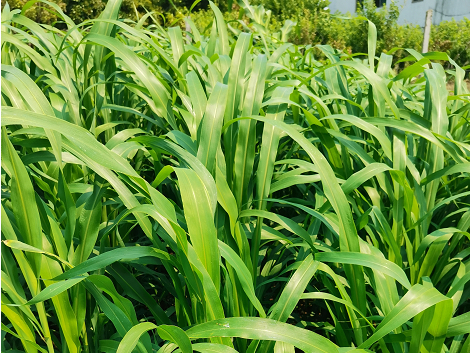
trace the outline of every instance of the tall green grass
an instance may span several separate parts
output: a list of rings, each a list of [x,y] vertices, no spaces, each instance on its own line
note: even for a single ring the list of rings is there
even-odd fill
[[[243,5],[255,24],[241,32],[225,22],[218,8],[211,3],[214,19],[210,36],[206,38],[187,18],[187,32],[175,27],[165,30],[157,25],[144,26],[151,14],[134,23],[117,20],[121,0],[110,0],[100,18],[76,25],[57,7],[50,3],[69,29],[63,31],[35,23],[6,5],[2,14],[2,352],[49,352],[295,352],[295,347],[306,352],[469,352],[470,222],[470,102],[463,71],[446,54],[409,52],[413,64],[396,76],[391,69],[392,56],[375,57],[376,29],[369,23],[369,53],[354,57],[325,46],[296,46],[283,42],[288,32],[288,24],[278,33],[269,33],[264,8]],[[447,59],[456,69],[446,72],[438,61]],[[330,60],[326,66],[314,60],[320,52]],[[449,95],[445,83],[452,79],[455,91]]]

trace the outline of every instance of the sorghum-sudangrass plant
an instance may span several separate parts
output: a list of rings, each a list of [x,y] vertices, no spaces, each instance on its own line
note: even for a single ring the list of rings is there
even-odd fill
[[[443,53],[421,54],[409,49],[411,65],[397,76],[391,71],[392,56],[375,57],[376,30],[370,23],[368,57],[363,60],[326,47],[296,46],[282,41],[288,33],[288,23],[279,34],[265,30],[269,19],[262,8],[244,4],[246,15],[254,21],[242,33],[225,23],[219,10],[211,3],[214,19],[210,36],[203,36],[188,18],[187,33],[176,27],[165,30],[157,25],[143,26],[149,15],[135,23],[117,20],[121,0],[110,0],[100,18],[76,25],[55,5],[68,30],[37,24],[5,6],[2,16],[2,277],[2,352],[57,352],[295,352],[295,347],[306,352],[469,352],[470,228],[470,101],[462,69]],[[434,61],[448,60],[456,69],[447,71]],[[330,60],[325,66],[314,59],[320,51]],[[452,95],[445,88],[449,78],[456,84]]]

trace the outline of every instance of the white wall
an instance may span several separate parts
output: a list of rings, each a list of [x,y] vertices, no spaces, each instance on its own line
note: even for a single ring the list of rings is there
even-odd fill
[[[429,9],[434,9],[438,0],[424,0],[417,2],[412,2],[412,0],[399,0],[395,2],[400,8],[400,15],[398,19],[398,24],[411,24],[418,25],[424,28],[425,22],[426,11]],[[433,12],[433,24],[436,19]],[[387,1],[387,5],[391,2]]]
[[[424,27],[426,10],[433,9],[433,24],[437,24],[443,21],[448,21],[453,19],[458,20],[465,18],[470,19],[470,0],[425,0],[414,2],[411,0],[395,0],[395,2],[400,8],[400,15],[398,21],[399,24],[415,24]],[[330,7],[331,13],[338,11],[345,13],[349,12],[354,14],[356,7],[356,0],[330,0]],[[387,5],[391,4],[391,0],[387,0]]]
[[[424,0],[417,2],[412,2],[412,0],[400,0],[395,2],[401,7],[400,16],[398,20],[399,25],[407,23],[416,24],[424,28],[425,14],[428,9],[433,9],[433,24],[437,24],[443,21],[448,21],[453,19],[458,20],[465,18],[466,17],[470,19],[470,0]],[[387,0],[387,5],[391,1]]]
[[[356,0],[329,0],[330,2],[329,8],[330,8],[331,13],[336,13],[334,12],[338,11],[345,14],[349,12],[349,13],[354,14],[356,10]]]
[[[437,0],[437,5],[436,5],[433,17],[435,16],[436,23],[446,20],[450,20],[453,18],[456,20],[460,20],[465,17],[470,19],[470,0]]]

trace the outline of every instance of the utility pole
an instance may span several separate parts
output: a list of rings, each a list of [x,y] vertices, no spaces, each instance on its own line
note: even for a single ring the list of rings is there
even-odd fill
[[[427,53],[429,48],[430,35],[431,31],[432,21],[433,10],[429,9],[426,13],[426,17],[424,30],[424,34],[422,48],[422,53]]]

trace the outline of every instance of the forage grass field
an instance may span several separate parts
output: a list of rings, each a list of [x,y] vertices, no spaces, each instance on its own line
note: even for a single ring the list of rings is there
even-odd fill
[[[219,9],[211,2],[214,20],[207,32],[199,31],[188,17],[182,27],[162,28],[151,13],[134,22],[117,18],[122,0],[109,0],[100,18],[75,25],[57,6],[44,0],[62,21],[61,26],[39,25],[6,5],[2,11],[1,264],[1,352],[54,353],[207,352],[274,353],[309,352],[470,353],[470,233],[470,94],[464,79],[465,71],[443,53],[422,54],[408,49],[410,65],[398,74],[392,68],[393,52],[376,54],[376,27],[369,22],[368,53],[345,54],[327,46],[296,46],[288,43],[289,22],[277,33],[268,32],[269,13],[244,1],[242,5],[249,22],[226,23]],[[443,70],[442,61],[449,61],[454,70]],[[454,91],[448,93],[445,83],[453,81]]]

